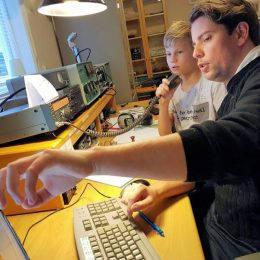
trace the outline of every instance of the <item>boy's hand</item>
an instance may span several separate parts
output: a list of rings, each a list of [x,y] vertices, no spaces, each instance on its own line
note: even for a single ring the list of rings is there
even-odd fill
[[[159,86],[156,91],[156,96],[161,98],[159,99],[163,101],[165,102],[168,102],[169,103],[175,91],[175,89],[170,89],[169,87],[169,83],[170,83],[168,79],[164,78],[166,79],[163,79],[161,84]]]

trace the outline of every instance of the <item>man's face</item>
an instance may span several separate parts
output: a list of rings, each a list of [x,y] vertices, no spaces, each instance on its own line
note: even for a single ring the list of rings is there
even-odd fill
[[[183,38],[185,39],[180,39],[173,42],[172,45],[166,48],[166,52],[167,62],[168,66],[172,73],[182,76],[189,75],[195,70],[193,69],[198,69],[197,64],[197,60],[193,58],[193,49],[191,41],[189,38]]]
[[[207,79],[214,81],[222,82],[227,83],[235,73],[236,69],[239,64],[236,60],[238,48],[237,47],[235,33],[229,35],[227,31],[223,25],[214,23],[211,19],[203,16],[194,21],[191,28],[192,38],[194,45],[194,50],[193,55],[198,61],[198,65],[201,71]]]

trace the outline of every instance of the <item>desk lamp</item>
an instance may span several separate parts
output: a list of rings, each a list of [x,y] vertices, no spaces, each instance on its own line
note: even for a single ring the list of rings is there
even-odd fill
[[[107,9],[107,6],[104,0],[43,0],[38,10],[39,13],[50,16],[69,17],[81,16],[88,15],[101,12]]]
[[[57,37],[56,29],[53,18],[54,16],[59,17],[76,17],[81,16],[88,15],[101,12],[107,9],[107,4],[106,6],[105,0],[42,0],[42,1],[38,9],[38,12],[44,15],[51,16],[51,19],[60,56],[61,58],[62,64],[64,63],[62,57],[60,48]],[[71,39],[71,35],[69,35],[68,39],[69,46],[72,50],[78,63],[81,62],[78,50],[75,45],[74,41],[77,36],[76,33],[72,33],[73,41]]]

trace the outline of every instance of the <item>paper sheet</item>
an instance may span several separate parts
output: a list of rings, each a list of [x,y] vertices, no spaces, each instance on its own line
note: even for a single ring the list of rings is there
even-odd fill
[[[33,107],[39,105],[49,103],[52,101],[57,99],[59,95],[57,91],[53,85],[45,78],[41,75],[25,75],[24,77],[25,85],[28,101],[28,103],[29,107]]]
[[[137,141],[145,140],[154,138],[159,137],[158,129],[158,125],[156,124],[154,124],[148,127],[146,126],[138,126],[131,130],[125,133],[114,138],[114,141],[119,144],[128,143],[132,142],[132,138],[130,137],[134,136],[134,140]]]

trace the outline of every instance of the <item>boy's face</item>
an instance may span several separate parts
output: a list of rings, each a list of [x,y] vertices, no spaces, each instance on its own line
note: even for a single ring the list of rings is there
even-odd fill
[[[180,39],[173,42],[172,45],[166,48],[166,52],[167,62],[168,66],[172,73],[182,76],[189,75],[195,70],[193,69],[198,69],[197,64],[197,60],[193,58],[192,53],[193,55],[193,49],[190,38],[183,38],[185,39]]]
[[[192,39],[194,44],[194,49],[193,56],[198,59],[198,65],[200,69],[206,78],[210,80],[227,83],[235,73],[236,69],[239,64],[239,60],[235,57],[239,57],[239,49],[237,43],[236,37],[234,31],[230,36],[226,29],[223,25],[214,23],[212,20],[206,17],[200,17],[192,23],[191,31],[192,35]]]

